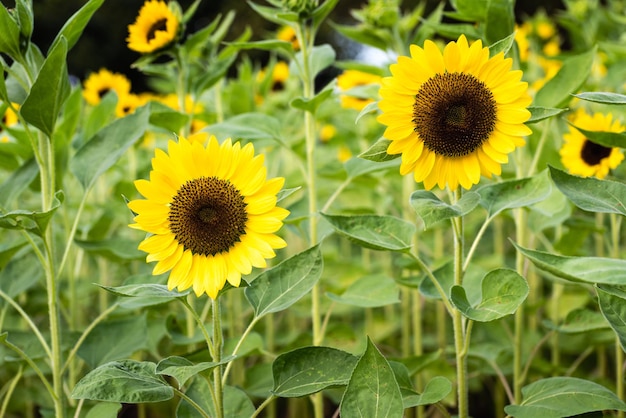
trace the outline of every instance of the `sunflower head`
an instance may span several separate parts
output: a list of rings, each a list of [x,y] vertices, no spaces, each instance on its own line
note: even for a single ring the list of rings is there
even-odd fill
[[[91,73],[85,81],[83,87],[83,98],[91,105],[97,105],[109,91],[115,91],[118,97],[118,102],[120,98],[129,94],[131,89],[131,84],[127,77],[120,73],[112,72],[106,69],[101,69],[97,72]]]
[[[285,241],[276,235],[289,211],[276,206],[277,194],[283,185],[284,178],[268,179],[263,154],[255,156],[252,143],[243,146],[228,139],[220,145],[215,137],[210,137],[206,146],[200,141],[190,141],[182,137],[176,142],[170,140],[167,153],[157,148],[153,161],[149,180],[139,180],[134,183],[144,199],[130,201],[127,206],[137,214],[131,227],[148,232],[150,236],[140,243],[139,249],[148,253],[147,262],[157,261],[152,274],[158,275],[170,271],[168,288],[183,290],[192,287],[197,296],[205,293],[214,300],[226,282],[235,287],[239,286],[242,275],[249,274],[253,267],[267,267],[266,259],[275,257],[274,249],[286,247]]]
[[[163,49],[175,41],[179,33],[179,29],[181,21],[176,3],[173,2],[169,5],[161,0],[148,0],[143,5],[134,23],[128,26],[129,35],[127,41],[129,49],[145,54],[154,52]]]
[[[278,31],[276,35],[277,39],[280,40],[290,42],[292,46],[294,51],[298,51],[300,49],[300,45],[298,40],[296,34],[295,30],[290,26],[282,26]]]
[[[426,41],[423,48],[411,45],[411,57],[402,56],[390,68],[392,75],[382,80],[379,122],[387,126],[384,136],[392,141],[387,150],[388,154],[402,154],[400,174],[413,173],[416,182],[422,182],[428,191],[436,185],[456,190],[459,185],[467,189],[479,182],[481,176],[501,175],[501,165],[508,162],[508,154],[525,143],[523,137],[532,133],[524,124],[531,115],[526,108],[531,102],[526,83],[521,81],[522,71],[511,71],[512,60],[504,58],[502,53],[489,58],[489,49],[478,40],[470,46],[463,34],[457,41],[448,43],[442,53],[433,41]]]
[[[626,128],[617,120],[613,120],[612,114],[595,113],[589,116],[583,109],[575,113],[568,133],[564,134],[564,142],[560,151],[561,161],[570,173],[586,177],[596,177],[601,179],[607,176],[610,169],[615,169],[624,158],[623,152],[618,148],[611,148],[592,142],[573,126],[589,131],[623,132]]]
[[[18,123],[18,116],[13,109],[8,105],[2,116],[2,122],[0,126],[0,142],[2,143],[9,142],[9,138],[3,131],[5,127],[10,127]],[[19,108],[19,104],[15,103],[11,103],[16,109]]]
[[[337,77],[337,86],[344,94],[340,94],[340,102],[342,107],[353,109],[360,111],[368,104],[373,102],[374,100],[370,98],[364,97],[362,92],[358,92],[358,89],[370,85],[380,85],[382,77],[362,71],[354,70],[346,70]]]

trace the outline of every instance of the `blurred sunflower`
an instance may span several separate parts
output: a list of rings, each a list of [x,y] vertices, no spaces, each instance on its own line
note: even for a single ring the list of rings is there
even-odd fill
[[[292,46],[294,51],[298,51],[300,49],[300,45],[298,40],[296,34],[295,30],[290,26],[282,26],[278,31],[276,35],[277,39],[280,40],[290,42]]]
[[[178,34],[179,26],[179,19],[166,2],[155,0],[148,0],[143,5],[134,23],[128,26],[129,35],[127,38],[128,48],[137,52],[144,53],[150,53],[161,49],[167,46],[175,40]]]
[[[134,185],[145,198],[129,202],[128,207],[137,214],[131,227],[145,231],[152,234],[139,244],[139,249],[148,253],[147,262],[157,261],[152,274],[157,275],[170,271],[168,289],[177,288],[181,291],[191,287],[198,296],[205,293],[214,300],[227,282],[236,287],[240,284],[241,276],[250,273],[253,267],[267,267],[266,259],[275,257],[274,249],[286,247],[286,241],[274,234],[281,228],[283,219],[290,213],[286,210],[276,206],[277,194],[284,184],[284,178],[268,179],[263,154],[255,156],[252,143],[243,146],[228,139],[220,145],[213,135],[205,148],[199,140],[193,142],[181,137],[178,142],[169,141],[167,153],[157,148],[153,159],[150,180],[137,180]]]
[[[192,118],[190,129],[190,133],[196,133],[208,125],[208,123],[197,117],[193,117],[201,115],[204,111],[203,105],[197,101],[190,95],[186,95],[184,102],[184,109],[181,109],[180,102],[177,94],[172,93],[164,96],[156,96],[155,100],[160,102],[173,109],[191,116]]]
[[[585,137],[575,126],[588,131],[623,132],[625,128],[618,120],[614,120],[610,114],[595,113],[591,116],[580,109],[574,116],[568,133],[564,134],[564,143],[560,151],[561,161],[570,173],[587,177],[594,176],[601,179],[607,176],[610,169],[614,169],[621,163],[624,158],[623,152],[618,148],[613,148],[594,143]]]
[[[442,53],[432,41],[426,41],[423,48],[411,45],[411,57],[402,56],[390,68],[392,75],[382,80],[379,122],[387,126],[384,136],[392,141],[387,150],[388,154],[403,154],[400,169],[402,175],[412,172],[416,182],[422,182],[428,191],[436,185],[456,190],[459,184],[466,189],[479,182],[481,174],[487,177],[501,174],[501,165],[508,162],[508,154],[525,143],[522,137],[532,132],[524,124],[531,115],[526,108],[531,102],[526,83],[521,81],[522,71],[511,71],[512,60],[501,53],[489,58],[489,48],[483,47],[480,39],[470,46],[465,36],[461,35],[457,41],[448,43]]]
[[[360,111],[368,104],[374,101],[372,98],[361,97],[362,93],[358,92],[359,87],[370,85],[380,85],[382,77],[374,74],[356,70],[346,70],[337,77],[337,85],[340,90],[346,94],[340,94],[340,102],[342,107],[353,109]]]
[[[9,141],[9,137],[3,132],[5,127],[10,127],[18,123],[18,117],[11,107],[7,107],[2,117],[2,123],[0,126],[0,142],[4,143]],[[19,108],[19,104],[15,103],[11,103],[16,109]]]
[[[135,109],[146,103],[141,96],[134,94],[130,93],[120,97],[117,104],[116,109],[116,117],[122,117],[134,113]]]
[[[82,95],[89,105],[97,105],[106,94],[111,90],[115,91],[118,97],[118,102],[121,97],[129,94],[131,87],[131,83],[125,75],[112,72],[106,69],[100,69],[98,72],[90,74],[84,83]]]

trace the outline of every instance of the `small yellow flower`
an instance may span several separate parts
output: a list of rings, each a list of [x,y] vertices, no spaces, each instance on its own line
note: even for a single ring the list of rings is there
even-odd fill
[[[410,57],[402,56],[390,68],[392,76],[384,78],[379,93],[382,98],[378,105],[382,112],[377,120],[387,126],[383,136],[392,141],[387,150],[388,154],[402,154],[400,174],[412,173],[416,182],[423,182],[425,189],[430,190],[436,185],[442,189],[446,186],[455,191],[459,185],[466,189],[479,182],[481,174],[487,177],[501,174],[501,165],[508,162],[508,154],[525,143],[523,137],[533,132],[523,124],[531,117],[527,107],[532,100],[527,91],[527,83],[521,81],[522,71],[511,71],[512,61],[501,53],[489,58],[489,50],[479,39],[470,46],[465,36],[461,35],[457,41],[448,43],[442,53],[434,42],[426,41],[423,48],[412,44]]]
[[[572,174],[589,177],[605,178],[611,169],[615,169],[620,164],[624,158],[623,152],[618,148],[612,148],[597,144],[589,140],[578,130],[571,125],[568,133],[564,134],[564,143],[560,151],[561,160],[563,164]],[[588,131],[623,132],[626,128],[617,120],[613,120],[611,114],[594,113],[592,116],[579,109],[575,114],[572,120],[573,125]]]
[[[338,160],[343,163],[347,161],[351,158],[352,158],[352,153],[350,149],[346,146],[342,144],[339,148],[338,153]]]
[[[548,41],[543,47],[543,52],[545,56],[552,57],[557,55],[561,52],[560,47],[559,41],[556,39],[555,39]]]
[[[137,52],[144,53],[150,53],[161,49],[172,43],[177,38],[179,27],[179,20],[173,11],[168,7],[167,3],[157,0],[148,0],[143,5],[134,23],[128,26],[129,35],[127,38],[128,48]]]
[[[320,140],[323,142],[328,142],[336,135],[337,131],[337,130],[335,126],[330,124],[325,124],[321,127],[320,134]]]
[[[556,32],[556,30],[552,22],[548,20],[543,20],[538,22],[536,26],[536,31],[541,39],[546,40],[554,36]]]
[[[286,246],[285,240],[274,234],[281,228],[289,212],[277,206],[277,195],[284,183],[284,178],[277,177],[268,180],[263,154],[255,155],[252,143],[243,146],[228,139],[221,144],[212,136],[205,147],[198,140],[193,142],[181,137],[178,142],[169,141],[167,153],[157,148],[148,180],[138,180],[134,183],[144,199],[130,201],[128,207],[137,214],[131,227],[147,232],[151,235],[140,243],[139,249],[148,253],[147,262],[157,261],[152,274],[158,275],[169,271],[168,288],[181,291],[191,287],[198,297],[205,293],[214,300],[227,282],[234,287],[239,287],[242,275],[250,274],[253,267],[266,268],[266,260],[275,257],[275,250]]]
[[[7,107],[2,117],[2,124],[0,127],[0,142],[3,143],[9,142],[9,137],[3,132],[5,127],[10,127],[16,125],[18,122],[18,117],[11,107]],[[19,109],[19,104],[15,103],[11,103],[14,108]]]
[[[300,49],[300,45],[298,40],[296,34],[295,30],[290,26],[282,26],[278,31],[276,36],[278,40],[286,41],[291,43],[294,51],[298,51]]]
[[[115,91],[119,101],[121,97],[130,94],[131,84],[127,77],[120,73],[115,73],[105,69],[101,69],[95,73],[91,73],[84,83],[83,92],[83,96],[89,105],[97,105],[108,91]]]
[[[337,77],[337,86],[344,94],[340,94],[340,102],[342,107],[361,111],[365,106],[374,101],[374,99],[361,97],[350,94],[350,90],[355,88],[372,84],[376,85],[380,85],[382,77],[374,74],[356,70],[346,70]]]

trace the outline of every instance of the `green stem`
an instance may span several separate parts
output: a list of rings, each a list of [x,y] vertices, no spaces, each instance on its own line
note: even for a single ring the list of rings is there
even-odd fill
[[[172,387],[174,391],[179,397],[183,399],[191,405],[202,417],[207,418],[211,418],[202,408],[202,407],[184,393],[176,388]]]
[[[22,359],[24,359],[37,375],[46,388],[52,399],[55,404],[57,403],[57,396],[54,389],[46,378],[41,370],[33,360],[22,350],[8,341],[4,338],[0,339],[0,343],[17,353]]]
[[[616,378],[616,395],[620,400],[624,400],[625,393],[624,382],[624,352],[621,346],[619,338],[617,336],[615,342],[616,368],[615,372]],[[611,237],[611,258],[620,259],[620,234],[622,218],[614,213],[610,213]],[[625,414],[624,411],[618,411],[618,418],[624,418]]]
[[[251,331],[259,320],[261,317],[254,317],[246,329],[242,334],[239,340],[233,350],[232,355],[236,356],[244,341],[247,336]],[[226,366],[223,373],[222,378],[222,383],[225,384],[231,368],[232,368],[233,363],[231,360]]]
[[[215,348],[214,344],[211,339],[204,323],[200,317],[192,306],[185,297],[181,297],[183,298],[179,298],[182,304],[186,307],[188,311],[190,316],[195,320],[201,331],[204,337],[207,344],[207,347],[212,358],[216,357],[214,354]]]
[[[223,343],[222,338],[221,315],[219,298],[212,301],[213,333],[213,344],[214,350],[212,359],[214,363],[220,363],[222,358],[222,347]],[[223,397],[222,370],[222,366],[219,365],[213,369],[213,381],[216,401],[215,406],[216,418],[224,418]]]
[[[23,365],[20,366],[17,373],[10,382],[5,395],[4,394],[4,399],[0,408],[0,417],[4,417],[10,400],[19,380],[21,379],[23,372]]]
[[[250,418],[255,418],[259,416],[260,412],[262,412],[265,407],[272,402],[275,398],[275,396],[273,395],[271,395],[263,401],[264,402],[260,405],[259,406],[251,416]]]

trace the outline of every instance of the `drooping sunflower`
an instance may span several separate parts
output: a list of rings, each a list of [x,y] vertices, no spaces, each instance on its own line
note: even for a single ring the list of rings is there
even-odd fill
[[[426,41],[423,48],[412,44],[410,57],[402,56],[390,68],[392,76],[383,78],[379,93],[382,98],[378,105],[382,112],[377,121],[387,126],[383,136],[392,141],[387,150],[388,154],[402,154],[400,173],[404,175],[412,172],[416,182],[422,182],[428,191],[436,185],[443,189],[446,185],[452,190],[456,190],[459,184],[466,189],[479,182],[481,174],[487,177],[501,174],[501,165],[508,162],[508,154],[525,143],[523,137],[532,133],[524,124],[531,115],[526,108],[531,102],[526,83],[521,81],[522,71],[511,71],[512,60],[500,53],[490,58],[488,47],[483,47],[480,39],[470,46],[465,36],[461,35],[457,41],[448,43],[442,53],[433,41]]]
[[[275,235],[290,212],[277,206],[277,194],[284,184],[284,177],[268,179],[263,154],[255,156],[252,143],[243,146],[228,139],[221,146],[213,135],[205,147],[198,141],[190,141],[181,137],[177,142],[169,140],[167,153],[157,148],[153,159],[150,180],[137,180],[134,185],[145,198],[129,202],[128,207],[137,214],[131,227],[145,231],[152,234],[140,243],[139,249],[148,253],[147,262],[157,261],[152,274],[157,275],[170,271],[167,288],[182,290],[192,287],[197,296],[205,293],[214,300],[227,281],[234,287],[239,286],[242,275],[250,274],[252,267],[267,267],[266,259],[275,257],[274,249],[286,247],[285,240]]]
[[[606,177],[611,169],[615,169],[624,159],[623,151],[618,148],[606,147],[591,141],[581,132],[574,127],[578,127],[588,131],[623,132],[626,128],[617,120],[613,120],[612,114],[595,113],[590,115],[580,109],[574,116],[568,133],[564,134],[564,143],[560,151],[561,161],[570,173],[586,177],[596,177],[601,179]]]
[[[83,96],[89,105],[96,105],[100,102],[104,95],[110,91],[115,91],[118,97],[118,99],[123,96],[128,95],[131,89],[131,84],[127,77],[120,73],[115,73],[103,68],[97,72],[91,73],[85,81],[83,87]]]
[[[141,53],[150,53],[161,49],[167,46],[175,40],[178,34],[180,24],[179,19],[166,2],[155,0],[148,0],[143,5],[134,23],[128,26],[129,35],[127,38],[128,48]]]
[[[360,97],[364,94],[358,92],[358,88],[359,88],[369,85],[380,85],[382,77],[362,71],[354,70],[346,70],[337,77],[337,87],[344,93],[340,95],[340,102],[342,107],[354,109],[360,111],[368,104],[374,101],[374,99],[366,97]]]

